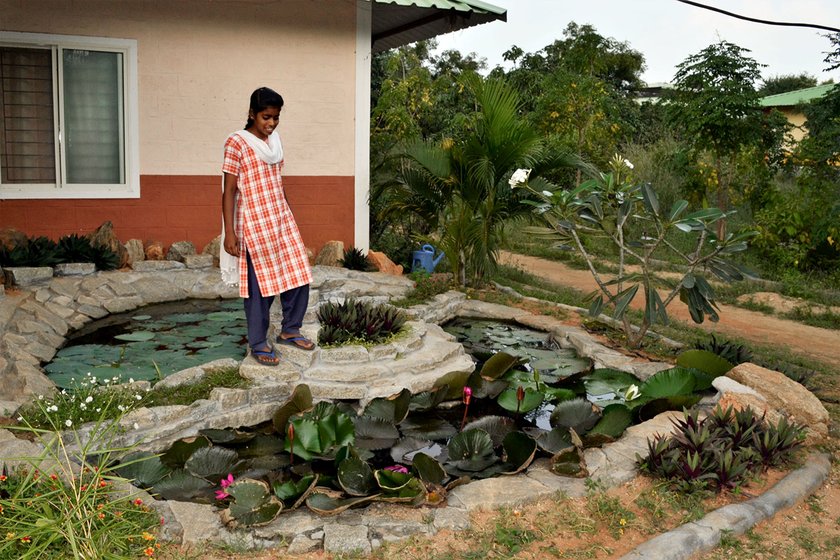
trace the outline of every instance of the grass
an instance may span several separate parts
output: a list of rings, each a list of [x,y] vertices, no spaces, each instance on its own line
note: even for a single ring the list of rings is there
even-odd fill
[[[795,308],[791,311],[782,315],[783,318],[794,321],[817,327],[834,330],[840,329],[840,313],[836,313],[830,310],[823,312],[815,312],[810,306],[800,306]]]
[[[202,379],[198,382],[171,387],[156,387],[145,396],[144,406],[155,406],[188,405],[200,399],[208,399],[211,391],[214,387],[237,388],[245,388],[250,385],[250,381],[240,376],[237,368],[209,370]]]

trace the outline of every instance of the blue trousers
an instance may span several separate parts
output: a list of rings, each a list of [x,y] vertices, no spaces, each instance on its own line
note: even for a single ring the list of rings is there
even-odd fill
[[[270,309],[274,300],[274,296],[262,296],[252,262],[249,254],[246,253],[248,273],[248,297],[244,299],[244,307],[246,315],[248,343],[251,348],[263,349],[269,346],[267,342],[267,335],[270,323]],[[309,294],[309,284],[280,293],[280,298],[283,314],[281,333],[295,334],[299,333],[308,304]]]

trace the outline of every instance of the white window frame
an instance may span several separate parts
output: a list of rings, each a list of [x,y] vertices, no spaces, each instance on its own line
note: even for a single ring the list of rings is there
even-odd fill
[[[56,160],[56,183],[0,184],[0,199],[23,199],[140,198],[139,124],[137,62],[137,40],[0,31],[0,45],[8,47],[51,49],[53,65],[53,99]],[[63,107],[63,90],[61,49],[74,49],[122,53],[123,80],[121,86],[123,98],[123,127],[122,134],[124,173],[124,184],[66,184],[66,161],[62,139],[63,117],[60,113]]]

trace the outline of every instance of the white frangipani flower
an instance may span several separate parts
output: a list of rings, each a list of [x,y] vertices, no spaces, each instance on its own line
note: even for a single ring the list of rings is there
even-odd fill
[[[531,169],[517,169],[512,175],[509,181],[509,183],[513,189],[521,186],[525,184],[528,180],[529,176],[531,172]]]

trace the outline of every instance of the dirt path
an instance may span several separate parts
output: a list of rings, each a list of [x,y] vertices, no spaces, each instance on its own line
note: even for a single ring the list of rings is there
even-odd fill
[[[818,328],[729,305],[720,305],[719,314],[721,319],[717,323],[707,322],[697,326],[691,319],[686,306],[678,301],[673,301],[668,308],[669,317],[702,328],[708,332],[736,336],[748,341],[768,345],[788,347],[791,351],[804,353],[819,361],[836,367],[840,366],[840,331]],[[562,263],[539,258],[504,252],[500,255],[500,263],[517,267],[546,280],[587,293],[597,289],[597,285],[588,271],[573,269]],[[640,295],[633,302],[633,308],[641,309],[643,302]]]

